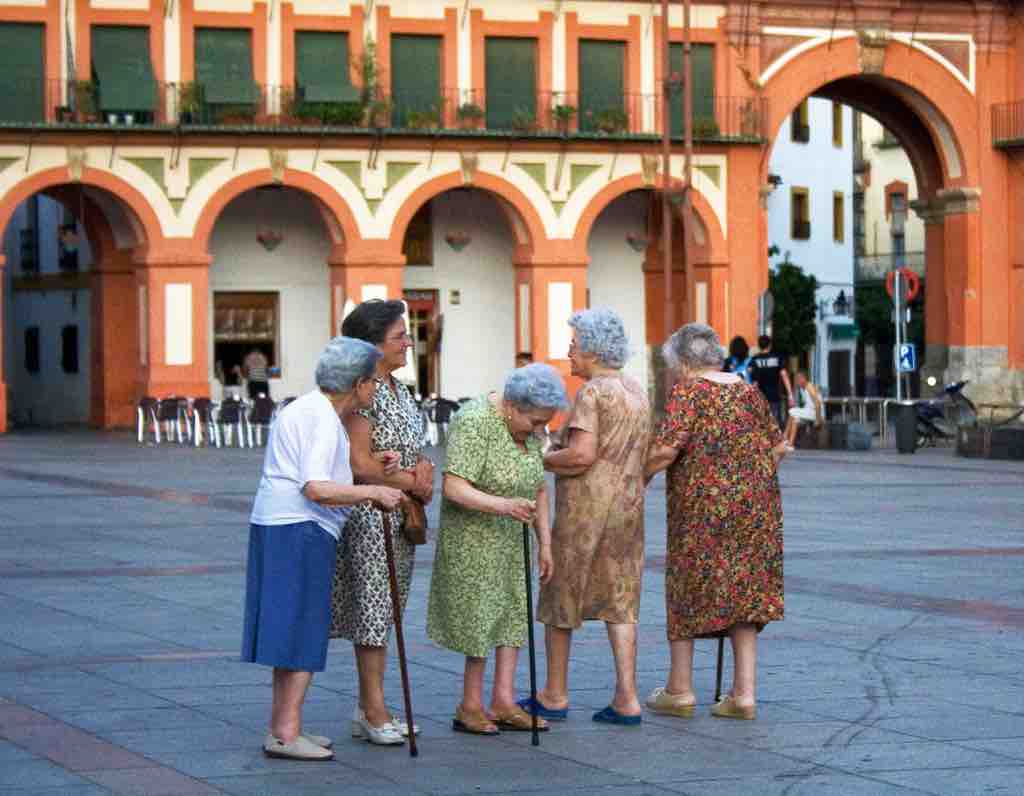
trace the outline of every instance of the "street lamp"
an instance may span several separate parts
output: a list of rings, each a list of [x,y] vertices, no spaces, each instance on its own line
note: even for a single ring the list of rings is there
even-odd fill
[[[833,315],[840,316],[846,316],[849,308],[849,303],[847,298],[845,295],[845,290],[841,289],[837,297],[832,304]]]

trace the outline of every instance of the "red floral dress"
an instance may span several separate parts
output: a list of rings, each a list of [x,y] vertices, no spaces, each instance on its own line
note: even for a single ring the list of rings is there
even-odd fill
[[[746,383],[722,384],[700,378],[691,384],[674,388],[656,438],[657,444],[677,447],[681,451],[667,471],[667,522],[666,591],[668,639],[672,641],[716,634],[738,623],[754,623],[760,630],[766,623],[784,618],[782,507],[777,475],[771,449],[782,442],[782,436],[759,389]]]

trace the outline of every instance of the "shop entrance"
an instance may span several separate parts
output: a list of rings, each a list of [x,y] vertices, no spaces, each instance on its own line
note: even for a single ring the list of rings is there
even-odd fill
[[[403,297],[408,307],[409,332],[414,342],[413,354],[414,360],[413,364],[416,377],[416,392],[425,397],[439,393],[440,375],[440,342],[443,317],[440,312],[440,304],[437,289],[425,289],[423,290],[404,290]]]

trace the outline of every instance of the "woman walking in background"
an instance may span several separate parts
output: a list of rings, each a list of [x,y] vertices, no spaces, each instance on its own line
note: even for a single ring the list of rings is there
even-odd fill
[[[393,373],[404,365],[412,340],[406,329],[403,302],[375,300],[360,304],[342,322],[343,334],[371,343],[381,354],[373,376],[375,387],[370,406],[348,417],[345,424],[351,440],[353,473],[360,483],[381,484],[403,490],[425,504],[433,498],[433,464],[421,454],[422,428],[420,412],[409,390],[394,378]],[[337,552],[337,565],[334,578],[331,638],[343,637],[353,642],[359,677],[359,700],[352,717],[352,735],[379,745],[401,745],[409,731],[406,723],[392,715],[386,705],[383,684],[387,661],[388,640],[394,620],[384,542],[384,514],[377,506],[361,505],[353,509]],[[404,611],[412,574],[415,549],[399,531],[404,518],[398,509],[391,511],[391,525],[401,603]],[[392,453],[397,456],[397,470],[390,467]]]
[[[349,441],[342,423],[355,412],[368,406],[374,390],[373,372],[381,353],[365,342],[342,337],[333,339],[318,359],[315,375],[317,389],[288,404],[271,427],[262,474],[251,515],[242,660],[273,666],[273,705],[269,732],[263,747],[267,756],[306,760],[323,760],[333,757],[331,739],[302,732],[302,705],[314,672],[325,669],[331,606],[331,581],[335,560],[335,545],[351,505],[370,500],[391,510],[398,505],[402,493],[385,486],[354,486],[349,461]]]
[[[569,654],[573,632],[587,620],[604,620],[615,661],[616,687],[611,704],[592,716],[595,721],[619,724],[639,724],[642,710],[636,694],[636,646],[644,555],[644,467],[650,428],[649,405],[644,387],[621,371],[628,357],[628,341],[621,318],[609,309],[597,308],[574,314],[568,322],[573,331],[569,354],[573,374],[587,381],[578,392],[555,449],[545,455],[545,467],[557,475],[555,523],[552,535],[553,576],[541,590],[537,618],[546,625],[547,682],[538,696],[538,712],[545,718],[557,720],[567,718]],[[529,710],[531,702],[528,698],[519,704]]]
[[[785,451],[783,440],[764,398],[756,387],[744,383],[738,376],[721,372],[722,350],[716,334],[708,325],[691,323],[676,331],[663,346],[663,355],[678,379],[648,455],[647,478],[667,467],[667,528],[666,583],[667,625],[672,667],[665,687],[654,690],[646,704],[654,712],[685,717],[692,716],[696,703],[692,673],[694,639],[729,632],[734,654],[733,689],[711,709],[716,717],[748,719],[756,718],[756,663],[757,633],[769,622],[783,619],[783,561],[782,508],[776,468]]]
[[[441,521],[431,585],[427,625],[428,636],[441,646],[466,655],[462,701],[456,710],[453,726],[456,731],[495,736],[501,730],[530,731],[532,718],[516,703],[514,678],[519,648],[528,634],[522,523],[533,523],[537,538],[540,580],[547,583],[552,571],[549,507],[539,433],[567,400],[559,373],[546,364],[532,364],[516,370],[507,379],[502,396],[494,393],[469,402],[456,414],[451,427],[444,476]],[[488,655],[495,649],[495,676],[489,710],[483,706],[483,681]]]

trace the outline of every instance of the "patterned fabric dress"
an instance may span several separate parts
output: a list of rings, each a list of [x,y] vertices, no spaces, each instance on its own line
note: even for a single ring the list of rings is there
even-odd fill
[[[393,616],[384,540],[383,511],[361,503],[353,509],[337,547],[337,558],[332,594],[332,619],[330,637],[345,638],[360,646],[387,647]],[[399,383],[393,392],[387,382],[378,379],[372,406],[359,412],[370,420],[371,451],[395,450],[401,453],[400,468],[414,468],[419,458],[422,435],[422,422],[419,410],[407,388]],[[412,574],[415,548],[406,541],[400,530],[403,515],[396,509],[392,514],[392,533],[401,601],[404,610]]]
[[[690,385],[676,385],[666,409],[666,416],[656,436],[656,443],[680,448],[679,455],[667,471],[667,504],[668,538],[666,562],[666,597],[669,641],[716,634],[738,623],[754,623],[760,630],[766,623],[784,618],[782,506],[777,474],[770,450],[783,440],[765,399],[756,387],[744,383],[722,384],[700,378]]]
[[[562,432],[562,442],[567,445],[569,430],[575,428],[597,435],[597,461],[580,476],[558,476],[555,519],[552,535],[553,578],[541,588],[537,617],[541,623],[567,629],[579,628],[584,620],[599,620],[623,625],[638,622],[644,557],[644,467],[650,433],[650,415],[647,394],[637,381],[623,374],[597,376],[580,388]]]
[[[427,624],[427,635],[439,645],[472,657],[485,657],[497,646],[521,647],[527,633],[525,575],[521,522],[513,519],[467,509],[443,498],[439,534],[432,577]],[[469,402],[457,413],[450,427],[445,472],[461,477],[487,494],[535,499],[544,478],[540,440],[530,436],[525,451],[515,443],[498,409],[485,397]]]

